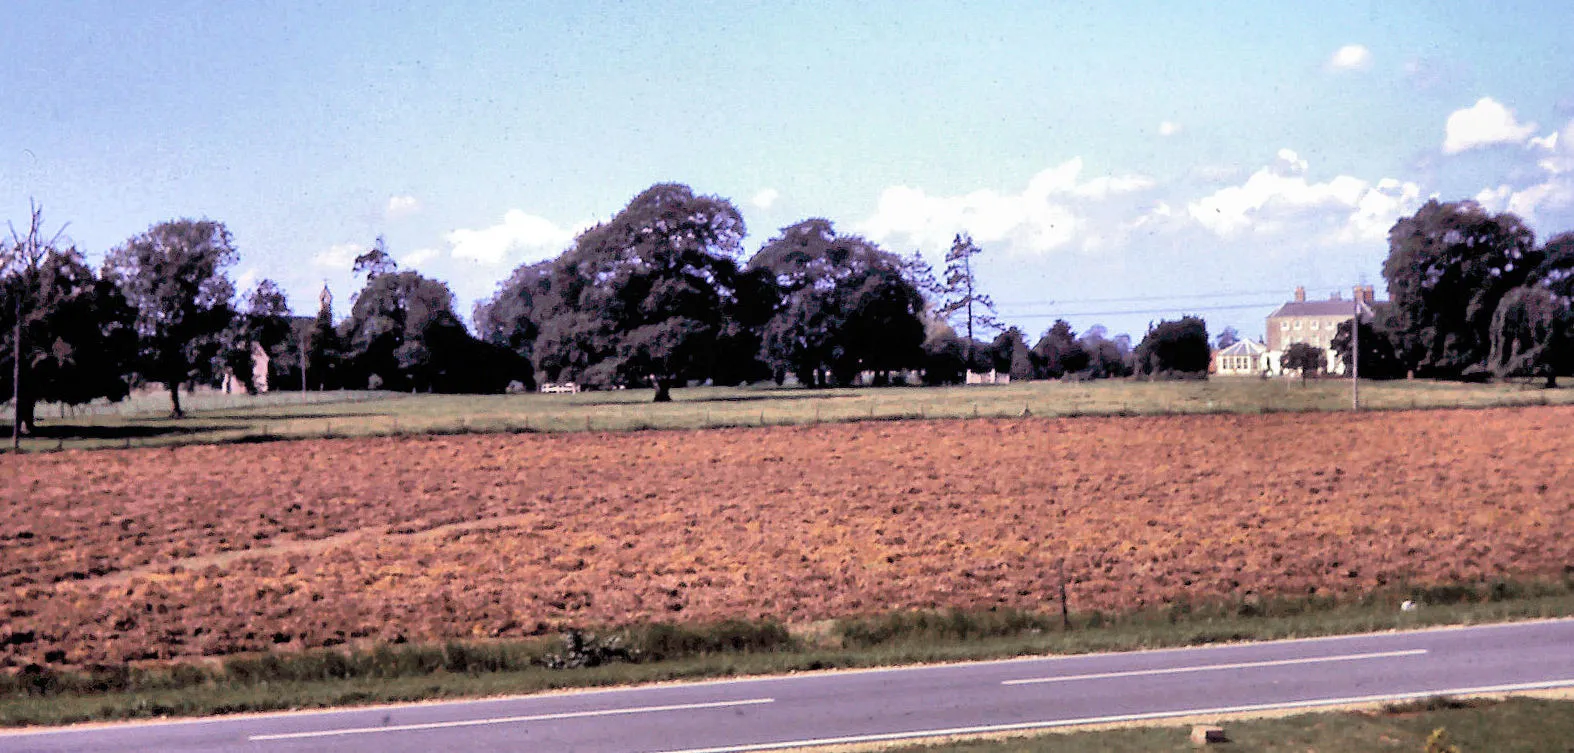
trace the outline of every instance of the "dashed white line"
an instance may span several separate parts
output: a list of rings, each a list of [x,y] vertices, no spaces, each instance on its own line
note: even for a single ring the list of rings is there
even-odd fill
[[[1253,668],[1364,660],[1423,655],[1427,653],[1426,649],[1401,650],[1341,655],[1219,664],[1074,675],[1028,678],[1002,681],[1002,685],[1020,685],[1145,676],[1175,674]]]
[[[391,732],[417,731],[566,719],[722,708],[774,703],[773,698],[756,698],[742,700],[621,708],[586,711],[463,720],[440,722],[333,729],[288,733],[258,735],[249,737],[249,741],[258,742],[317,738]]]
[[[1208,715],[1399,701],[1440,696],[1493,694],[1561,688],[1574,686],[1574,677],[1551,681],[1506,685],[1439,689],[1406,693],[1318,699],[1225,707],[1201,708],[1119,715],[963,727],[931,729],[828,738],[819,738],[714,747],[668,750],[660,753],[746,753],[837,745],[842,745],[1028,730]]]

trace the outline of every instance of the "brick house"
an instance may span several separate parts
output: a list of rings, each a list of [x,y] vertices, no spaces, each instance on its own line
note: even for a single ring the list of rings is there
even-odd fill
[[[1293,300],[1282,305],[1267,317],[1266,345],[1273,373],[1280,373],[1279,360],[1285,350],[1294,343],[1306,343],[1325,351],[1329,372],[1343,374],[1346,366],[1330,347],[1341,323],[1351,320],[1358,308],[1362,316],[1369,320],[1374,317],[1373,306],[1379,303],[1375,298],[1375,287],[1368,285],[1359,285],[1354,288],[1354,300],[1343,299],[1337,291],[1327,300],[1307,301],[1305,287],[1296,288]]]

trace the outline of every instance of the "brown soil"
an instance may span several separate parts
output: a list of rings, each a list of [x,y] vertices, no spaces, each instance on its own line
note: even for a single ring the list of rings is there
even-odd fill
[[[1053,610],[1058,561],[1065,558],[1073,609],[1123,610],[1180,599],[1203,601],[1260,595],[1357,592],[1392,583],[1558,575],[1574,564],[1571,407],[1431,412],[913,422],[601,435],[506,435],[355,439],[4,457],[0,467],[0,667],[50,659],[69,664],[195,656],[373,640],[530,636],[572,626],[771,617],[795,623],[904,608],[1009,606]]]

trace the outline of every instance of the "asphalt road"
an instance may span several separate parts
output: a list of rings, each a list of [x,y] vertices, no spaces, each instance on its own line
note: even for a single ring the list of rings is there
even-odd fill
[[[1530,623],[1184,649],[802,675],[463,702],[25,732],[0,733],[0,751],[240,751],[266,753],[331,750],[389,753],[441,750],[603,753],[737,753],[824,744],[907,739],[931,735],[1057,727],[1078,724],[1338,704],[1435,695],[1574,687],[1574,619]]]

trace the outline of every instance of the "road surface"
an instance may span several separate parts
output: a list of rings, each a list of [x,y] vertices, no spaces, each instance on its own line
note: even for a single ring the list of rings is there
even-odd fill
[[[473,701],[0,733],[0,751],[243,751],[247,753],[290,753],[327,750],[396,753],[441,750],[600,753],[745,753],[811,745],[897,740],[939,735],[1056,727],[1080,724],[1403,699],[1441,694],[1502,693],[1574,686],[1574,620],[1551,621],[1196,648],[786,676]]]

